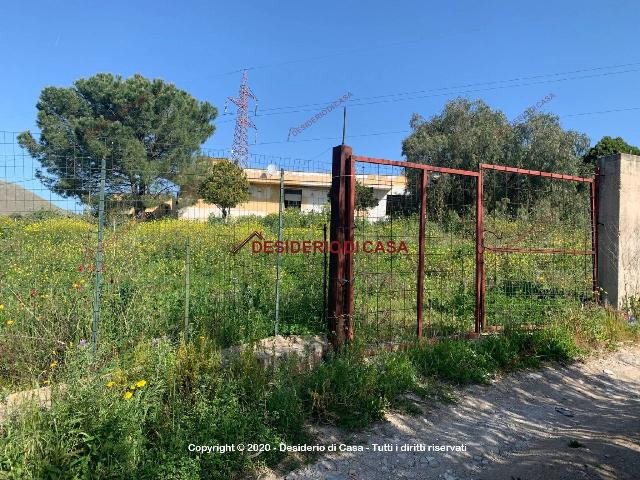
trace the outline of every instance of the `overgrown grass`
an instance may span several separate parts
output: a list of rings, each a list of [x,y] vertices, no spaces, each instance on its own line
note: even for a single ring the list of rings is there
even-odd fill
[[[99,330],[100,341],[119,351],[127,351],[143,337],[168,337],[174,342],[184,333],[187,284],[189,288],[189,332],[207,336],[221,348],[270,336],[274,333],[276,255],[253,255],[249,245],[234,256],[229,249],[255,230],[262,231],[267,239],[276,239],[277,215],[263,217],[242,217],[225,222],[203,223],[174,220],[122,224],[106,230]],[[90,217],[10,219],[2,216],[0,226],[0,350],[0,385],[25,387],[46,380],[51,361],[63,362],[61,354],[67,346],[91,337],[95,276],[96,226]],[[356,255],[355,310],[359,337],[371,341],[409,341],[414,338],[415,301],[415,255],[417,251],[417,220],[415,216],[373,223],[358,219],[355,238],[362,240],[405,238],[410,255]],[[541,255],[496,255],[487,253],[488,300],[489,324],[505,323],[510,317],[526,318],[529,323],[544,324],[558,309],[582,304],[585,278],[582,258],[570,256],[555,259],[553,266],[540,261]],[[453,215],[445,223],[428,222],[429,241],[428,268],[425,277],[426,336],[441,336],[468,331],[473,327],[475,242],[469,220]],[[283,255],[281,261],[280,334],[323,333],[323,254]],[[301,214],[291,210],[285,212],[283,239],[321,240],[323,226],[328,220],[326,213]],[[492,228],[515,235],[531,226],[527,219],[516,221],[502,216]],[[575,229],[556,224],[554,233],[564,245],[576,245]],[[543,275],[552,266],[553,275]]]
[[[51,409],[24,405],[0,426],[0,478],[48,479],[61,478],[112,478],[223,479],[283,460],[284,454],[278,451],[279,442],[293,444],[310,442],[305,426],[308,421],[334,424],[350,429],[359,428],[382,418],[391,407],[407,410],[404,393],[423,395],[443,382],[461,385],[488,382],[496,373],[537,366],[543,361],[569,361],[583,355],[587,348],[615,345],[617,341],[638,339],[638,328],[630,328],[622,317],[600,308],[564,313],[555,325],[541,330],[523,331],[507,328],[503,334],[490,336],[479,341],[449,340],[433,345],[415,345],[407,350],[367,357],[357,344],[337,356],[332,356],[312,370],[302,370],[293,362],[265,369],[248,353],[231,361],[223,361],[219,348],[203,336],[192,343],[179,342],[176,346],[166,340],[140,340],[133,349],[116,355],[103,351],[97,364],[93,362],[89,347],[69,347],[65,353],[65,362],[53,376]],[[189,452],[189,445],[241,444],[271,444],[271,451],[258,454],[254,452],[201,453]]]

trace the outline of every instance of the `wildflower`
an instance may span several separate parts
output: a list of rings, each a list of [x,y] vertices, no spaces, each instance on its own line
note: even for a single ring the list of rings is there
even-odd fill
[[[88,343],[86,339],[81,339],[79,342],[79,347],[83,347],[87,345],[87,343]]]
[[[58,362],[54,360],[50,363],[50,367],[51,369],[55,369],[58,365]]]
[[[123,398],[126,400],[132,399],[133,393],[134,392],[128,391],[124,393]]]
[[[73,283],[73,288],[77,290],[78,289],[82,286],[78,283]]]
[[[0,304],[0,311],[4,309],[4,304]]]
[[[109,381],[104,385],[108,388],[112,388],[115,384],[115,382],[113,381]]]
[[[143,388],[147,384],[146,380],[140,380],[134,385],[138,388]]]
[[[13,320],[7,320],[6,323],[7,326],[10,326],[14,324],[16,322]]]

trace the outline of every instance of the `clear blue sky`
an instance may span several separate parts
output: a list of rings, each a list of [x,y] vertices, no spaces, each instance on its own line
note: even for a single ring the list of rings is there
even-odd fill
[[[222,109],[226,96],[237,94],[242,67],[250,67],[250,85],[260,100],[259,111],[285,106],[328,103],[350,91],[355,99],[349,108],[348,141],[359,154],[400,159],[401,141],[407,133],[365,134],[406,131],[413,111],[428,117],[440,111],[447,100],[456,96],[479,98],[513,118],[551,92],[556,97],[542,108],[560,115],[563,126],[587,133],[594,143],[603,135],[623,136],[631,144],[640,144],[640,110],[588,115],[574,114],[640,107],[640,55],[638,33],[640,6],[634,1],[543,1],[539,2],[487,1],[403,1],[241,2],[138,0],[98,2],[91,0],[54,2],[33,0],[29,2],[5,2],[0,13],[0,44],[3,53],[0,81],[0,130],[19,131],[34,127],[37,99],[43,86],[70,86],[75,79],[104,71],[129,76],[135,73],[167,80]],[[259,129],[257,144],[251,146],[251,152],[305,158],[328,158],[330,147],[340,142],[342,118],[337,109],[287,143],[287,132],[323,108],[311,106],[294,113],[258,116],[254,120]],[[504,83],[436,91],[407,97],[393,94],[628,64],[634,65]],[[233,116],[220,116],[215,134],[206,144],[213,148],[230,148],[233,137]]]

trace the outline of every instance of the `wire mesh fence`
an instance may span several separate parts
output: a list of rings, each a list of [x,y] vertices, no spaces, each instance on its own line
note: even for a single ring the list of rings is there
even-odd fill
[[[484,232],[486,280],[487,324],[495,326],[516,322],[523,324],[538,324],[546,322],[554,312],[566,306],[579,306],[594,299],[594,227],[593,223],[590,179],[562,178],[490,169],[484,171],[484,201],[485,205]]]
[[[138,157],[107,137],[92,152],[64,144],[56,154],[34,158],[19,146],[15,133],[0,133],[0,351],[0,378],[15,383],[27,378],[43,380],[62,357],[63,346],[92,344],[108,350],[132,346],[141,338],[174,340],[205,335],[222,348],[279,334],[330,333],[332,302],[340,302],[350,333],[368,343],[396,345],[422,338],[446,337],[514,323],[543,323],[555,309],[590,301],[595,289],[593,180],[483,165],[477,172],[352,156],[349,147],[336,147],[340,156],[313,161],[251,154],[246,165],[235,165],[226,151],[182,151],[166,147],[170,155],[162,161],[130,162]],[[329,232],[352,235],[351,252],[334,252]],[[352,162],[351,173],[335,174],[336,160]],[[339,256],[344,265],[354,262],[332,277],[330,264]],[[331,296],[332,284],[342,297]]]
[[[19,382],[29,379],[44,380],[69,345],[89,346],[95,338],[98,349],[118,349],[133,345],[142,338],[154,339],[207,336],[222,348],[279,334],[324,333],[324,311],[326,283],[326,256],[325,251],[276,253],[275,241],[294,245],[323,240],[328,219],[329,163],[252,154],[240,173],[245,179],[240,201],[211,203],[201,197],[202,186],[211,176],[211,169],[230,156],[224,151],[198,151],[181,172],[173,171],[170,162],[163,166],[123,166],[122,148],[112,144],[101,159],[79,154],[38,162],[19,147],[14,134],[0,133],[0,265],[0,376],[3,382]]]
[[[596,199],[595,179],[500,166],[481,164],[476,172],[353,155],[349,147],[335,147],[343,150],[333,160],[343,162],[341,188],[355,188],[355,197],[344,196],[343,203],[352,202],[337,219],[347,231],[351,226],[340,218],[355,212],[354,238],[358,244],[383,244],[372,255],[354,255],[354,275],[349,277],[349,268],[342,267],[343,276],[337,279],[353,290],[343,298],[347,304],[353,296],[353,309],[342,307],[340,311],[352,316],[357,335],[369,341],[397,345],[419,338],[447,337],[498,329],[508,325],[542,324],[563,308],[580,306],[597,298]],[[362,215],[364,199],[373,202]],[[406,245],[406,251],[397,252],[398,244]],[[349,179],[352,169],[356,179]],[[397,247],[390,252],[386,245]]]

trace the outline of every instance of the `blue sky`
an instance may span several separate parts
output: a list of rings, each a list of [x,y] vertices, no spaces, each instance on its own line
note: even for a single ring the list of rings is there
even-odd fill
[[[637,27],[640,23],[640,6],[632,1],[509,2],[505,1],[402,1],[244,2],[132,0],[6,2],[0,13],[0,43],[3,53],[0,81],[0,131],[19,131],[35,127],[35,104],[43,86],[70,86],[75,79],[104,71],[129,76],[135,73],[167,80],[222,109],[227,96],[237,94],[242,68],[249,68],[250,86],[259,98],[257,143],[250,146],[252,152],[289,157],[329,159],[330,147],[340,142],[342,117],[337,109],[287,143],[288,130],[305,122],[326,104],[351,91],[354,99],[348,110],[347,142],[360,154],[398,159],[412,112],[428,117],[441,111],[446,101],[457,96],[480,98],[513,118],[551,92],[556,96],[541,109],[560,115],[563,126],[587,133],[594,143],[604,135],[622,136],[631,144],[640,144],[640,91],[640,57]],[[233,115],[219,116],[216,132],[206,145],[212,148],[230,148],[233,138]],[[634,108],[638,110],[585,115],[576,114]],[[310,104],[320,105],[285,110],[267,109]],[[476,84],[522,78],[528,80],[480,85]],[[419,90],[422,94],[396,95]],[[527,77],[559,73],[534,79]]]

